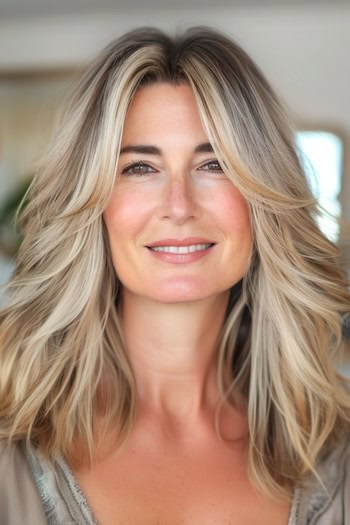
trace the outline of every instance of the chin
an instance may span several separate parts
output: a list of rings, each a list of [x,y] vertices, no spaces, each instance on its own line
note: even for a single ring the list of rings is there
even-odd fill
[[[196,289],[190,289],[187,287],[179,287],[177,288],[171,287],[167,290],[163,289],[164,290],[158,289],[153,295],[152,293],[148,294],[149,299],[159,302],[170,304],[173,303],[188,303],[196,301],[201,301],[209,298],[216,294],[213,292],[206,291],[199,287]],[[220,294],[219,290],[217,293]]]
[[[158,291],[157,293],[139,294],[139,295],[152,301],[164,303],[177,303],[194,301],[204,299],[203,295],[192,293],[175,293],[173,289],[170,293],[162,292]]]

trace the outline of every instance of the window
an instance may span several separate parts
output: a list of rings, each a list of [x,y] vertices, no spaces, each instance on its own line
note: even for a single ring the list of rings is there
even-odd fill
[[[297,143],[300,150],[302,160],[311,189],[321,206],[328,212],[337,217],[341,215],[341,206],[338,199],[341,189],[343,144],[341,138],[331,132],[317,131],[301,131],[297,133]],[[324,213],[321,213],[318,219],[320,227],[327,237],[334,242],[337,242],[339,237],[339,226],[331,217]]]

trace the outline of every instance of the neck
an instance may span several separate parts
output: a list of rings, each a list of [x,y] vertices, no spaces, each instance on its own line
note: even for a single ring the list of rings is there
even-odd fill
[[[127,290],[123,290],[123,295],[120,307],[120,316],[129,357],[135,376],[139,403],[142,411],[162,418],[182,422],[199,420],[205,412],[212,409],[216,402],[218,393],[216,375],[216,345],[223,324],[229,296],[229,291],[200,301],[166,304],[153,301],[147,298],[138,296]]]

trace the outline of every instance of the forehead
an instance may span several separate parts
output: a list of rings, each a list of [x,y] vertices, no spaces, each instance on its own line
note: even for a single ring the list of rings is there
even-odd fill
[[[139,88],[135,94],[129,106],[125,120],[123,134],[123,142],[132,138],[134,140],[145,135],[159,139],[165,136],[187,136],[196,135],[196,139],[201,138],[206,138],[193,92],[190,86],[186,84],[175,86],[165,83],[164,83]]]

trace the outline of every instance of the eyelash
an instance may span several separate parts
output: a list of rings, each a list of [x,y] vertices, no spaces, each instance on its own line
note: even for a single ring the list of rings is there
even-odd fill
[[[121,173],[127,176],[133,175],[140,176],[146,176],[150,174],[152,172],[144,173],[127,173],[127,171],[135,167],[151,167],[150,165],[142,161],[134,161],[130,163],[129,163],[124,166],[123,167]],[[209,161],[201,167],[211,164],[215,163],[219,166],[219,170],[203,170],[205,171],[217,173],[223,171],[220,166],[219,162],[215,159]]]

